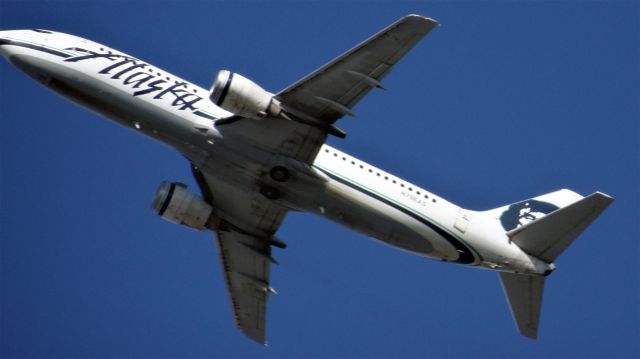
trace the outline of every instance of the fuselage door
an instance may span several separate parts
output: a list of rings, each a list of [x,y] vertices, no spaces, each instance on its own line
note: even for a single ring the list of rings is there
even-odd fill
[[[463,209],[459,209],[459,213],[454,224],[454,228],[455,228],[462,233],[465,233],[471,220],[472,216],[469,212]]]

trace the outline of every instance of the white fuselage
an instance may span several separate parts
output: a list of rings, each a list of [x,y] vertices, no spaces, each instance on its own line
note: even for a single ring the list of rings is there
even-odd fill
[[[149,64],[95,42],[62,33],[43,33],[30,30],[0,32],[0,51],[14,64],[43,84],[66,97],[125,126],[154,138],[178,150],[200,167],[209,169],[219,180],[240,188],[254,191],[255,168],[268,169],[274,155],[236,138],[226,138],[216,127],[215,120],[233,115],[214,105],[208,98],[208,91]],[[429,192],[324,144],[310,168],[301,162],[299,167],[307,167],[319,181],[291,183],[281,189],[287,193],[284,204],[290,208],[318,214],[396,247],[435,259],[505,271],[528,273],[543,273],[549,269],[548,264],[528,255],[510,241],[491,212],[479,212],[463,209]]]

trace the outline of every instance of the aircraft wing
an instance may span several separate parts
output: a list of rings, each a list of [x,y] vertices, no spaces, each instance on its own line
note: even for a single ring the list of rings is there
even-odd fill
[[[270,118],[262,120],[243,120],[239,115],[217,121],[216,125],[223,135],[238,138],[254,144],[266,150],[310,164],[315,158],[328,133],[341,137],[346,135],[332,124],[337,120],[347,114],[352,114],[351,110],[373,87],[382,87],[380,81],[406,53],[410,50],[430,31],[439,24],[434,20],[416,15],[410,15],[400,19],[347,52],[280,92],[275,97],[281,104],[283,109],[293,121],[277,118]]]
[[[410,50],[429,32],[438,25],[437,21],[418,15],[407,15],[358,45],[277,94],[277,98],[284,104],[324,122],[332,123],[345,115],[352,115],[351,109],[374,87],[382,88],[380,81],[405,54]]]
[[[269,292],[273,291],[269,285],[271,249],[269,244],[263,239],[234,230],[216,230],[218,247],[224,271],[226,285],[229,294],[236,324],[248,337],[262,344],[266,343],[265,327],[266,323],[266,306]]]
[[[284,246],[273,235],[278,229],[286,214],[286,209],[271,203],[263,197],[259,193],[237,188],[224,182],[192,165],[193,174],[201,189],[204,199],[213,205],[217,215],[222,220],[216,232],[218,249],[222,264],[227,288],[235,320],[239,329],[252,339],[261,343],[266,343],[265,329],[266,319],[266,305],[269,293],[274,292],[270,285],[270,264],[275,262],[271,256],[271,245]]]

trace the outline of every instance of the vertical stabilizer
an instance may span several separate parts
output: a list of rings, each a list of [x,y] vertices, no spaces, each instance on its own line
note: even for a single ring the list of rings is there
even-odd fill
[[[512,315],[520,333],[525,336],[533,339],[537,338],[538,327],[544,287],[545,277],[538,275],[512,274],[514,273],[499,272],[500,278],[506,296],[508,300]]]

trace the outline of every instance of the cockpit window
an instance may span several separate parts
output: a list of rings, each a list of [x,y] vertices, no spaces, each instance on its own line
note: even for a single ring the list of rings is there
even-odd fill
[[[33,29],[31,30],[39,33],[53,34],[52,33],[52,32],[48,30],[40,29]]]

